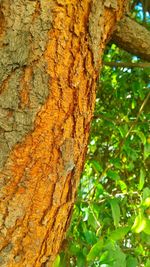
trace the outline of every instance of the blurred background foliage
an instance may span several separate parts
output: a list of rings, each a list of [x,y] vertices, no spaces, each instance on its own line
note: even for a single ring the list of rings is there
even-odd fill
[[[55,267],[59,266],[64,267],[71,266],[84,267],[88,266],[113,267],[135,267],[139,266],[150,267],[150,179],[149,175],[150,159],[150,145],[149,126],[150,116],[149,112],[150,102],[150,68],[142,68],[118,67],[114,65],[112,68],[104,65],[98,83],[96,105],[92,124],[87,157],[83,173],[78,191],[77,199],[74,209],[71,225],[66,238],[62,245],[62,253],[58,255],[54,264]],[[139,58],[119,49],[115,44],[109,43],[104,56],[104,62],[127,62],[137,63],[142,61]],[[148,1],[132,1],[131,5],[132,9],[131,16],[141,23],[146,23],[149,28],[149,18],[150,6]]]

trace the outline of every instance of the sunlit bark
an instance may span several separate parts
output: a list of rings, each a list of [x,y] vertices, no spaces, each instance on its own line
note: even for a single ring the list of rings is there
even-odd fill
[[[121,0],[115,1],[105,1],[105,5],[100,0],[61,0],[53,1],[43,0],[39,1],[11,0],[1,1],[0,58],[0,77],[1,81],[0,98],[0,201],[0,266],[22,266],[51,266],[59,249],[69,223],[74,202],[78,183],[81,173],[87,148],[91,119],[93,114],[95,99],[96,80],[101,63],[101,59],[106,43],[110,38],[115,25],[123,14],[125,1]]]
[[[126,16],[118,23],[118,24],[117,28],[113,34],[113,36],[112,40],[120,47],[127,51],[140,57],[141,57],[141,59],[148,61],[150,61],[150,32],[143,26],[138,23],[132,19]]]

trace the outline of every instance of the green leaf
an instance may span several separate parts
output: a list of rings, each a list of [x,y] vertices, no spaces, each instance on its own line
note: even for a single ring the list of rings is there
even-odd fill
[[[93,260],[98,256],[99,256],[101,250],[103,246],[103,240],[99,240],[96,244],[94,244],[90,250],[90,251],[87,256],[87,261],[89,261]]]
[[[110,235],[110,239],[113,239],[115,241],[123,239],[128,232],[129,232],[130,228],[131,227],[122,227],[118,228],[111,233]]]
[[[60,252],[59,256],[60,254],[60,262],[59,267],[66,267],[67,263],[66,262],[67,259],[66,258],[65,252]]]
[[[92,245],[93,244],[96,242],[96,236],[94,232],[90,231],[87,231],[84,233],[87,243]]]
[[[110,160],[110,164],[111,162],[115,168],[120,169],[121,167],[121,165],[120,158],[113,158]]]
[[[108,257],[109,252],[107,251],[106,251],[103,253],[102,254],[100,257],[100,262],[103,263],[101,262],[106,262],[106,261]]]
[[[150,197],[150,189],[147,187],[146,186],[143,190],[143,200],[146,200],[147,197]]]
[[[125,182],[121,180],[119,180],[118,183],[120,186],[122,192],[127,192],[127,186]]]
[[[128,256],[126,262],[126,266],[129,267],[138,267],[138,261],[135,257],[131,256]]]
[[[115,227],[118,227],[119,226],[120,216],[120,209],[117,199],[111,199],[110,202],[112,213],[113,218]]]
[[[143,231],[145,233],[148,235],[150,235],[150,220],[148,219],[146,219],[146,223],[144,228]]]
[[[99,198],[99,196],[104,194],[104,190],[103,186],[99,183],[96,185],[96,198]]]
[[[80,248],[78,244],[72,242],[69,247],[70,253],[73,255],[77,255],[78,252],[80,252]]]
[[[120,178],[119,174],[117,172],[110,170],[107,172],[107,176],[113,180],[119,180]]]
[[[139,233],[144,230],[144,229],[146,225],[146,219],[144,215],[140,212],[140,213],[135,219],[135,221],[131,229],[132,229],[133,232],[138,233]]]
[[[146,138],[143,132],[136,130],[134,130],[131,132],[135,132],[141,140],[144,146],[146,143]]]
[[[144,147],[144,160],[146,160],[150,155],[150,143],[146,143]]]
[[[107,261],[110,265],[112,267],[126,267],[126,256],[118,245],[115,243],[110,242],[110,240],[108,240],[108,244],[105,247],[106,251],[108,251],[108,256],[109,262],[107,259]]]
[[[102,166],[100,165],[98,161],[95,160],[91,160],[92,165],[95,170],[95,171],[100,172],[104,171],[103,170]]]
[[[150,259],[148,259],[146,263],[145,267],[150,267]]]
[[[140,176],[138,188],[140,190],[142,190],[145,182],[145,178],[146,174],[145,170],[142,168],[140,171]]]
[[[59,267],[60,263],[60,256],[58,254],[57,257],[56,256],[54,263],[53,261],[52,267]]]
[[[146,208],[150,207],[150,197],[147,197],[144,201],[142,205],[146,207]]]
[[[133,99],[132,102],[131,107],[133,110],[136,106],[136,101]]]
[[[96,230],[98,225],[97,226],[97,222],[95,218],[95,217],[92,212],[89,212],[88,223],[88,225],[92,226],[93,229]]]
[[[127,168],[130,172],[131,171],[134,169],[134,164],[131,160],[127,166]]]
[[[86,260],[84,255],[82,255],[84,254],[80,252],[79,254],[78,252],[77,259],[77,265],[78,267],[82,267],[85,266],[85,260]]]
[[[125,123],[124,125],[118,127],[120,133],[122,138],[124,138],[126,135],[128,131],[128,127]]]

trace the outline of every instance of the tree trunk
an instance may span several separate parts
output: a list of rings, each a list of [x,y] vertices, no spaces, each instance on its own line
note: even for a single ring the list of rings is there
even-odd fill
[[[101,63],[101,57],[106,44],[110,37],[117,21],[121,18],[124,10],[125,1],[121,0],[102,1],[96,0],[50,0],[31,1],[19,0],[1,0],[0,5],[0,86],[0,201],[0,266],[17,266],[21,267],[44,266],[51,266],[59,249],[69,223],[79,180],[83,166],[88,142],[90,124],[94,108],[96,81]]]

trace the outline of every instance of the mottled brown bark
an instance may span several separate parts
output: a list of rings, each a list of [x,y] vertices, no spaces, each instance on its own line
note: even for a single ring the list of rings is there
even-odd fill
[[[45,266],[51,266],[55,257],[58,252],[69,223],[72,209],[75,200],[76,190],[83,166],[88,140],[91,119],[93,114],[95,99],[96,80],[101,61],[101,57],[106,43],[110,37],[117,20],[119,20],[123,13],[125,0],[108,1],[104,4],[98,0],[60,0],[50,1],[44,0],[38,1],[6,0],[1,2],[2,21],[0,42],[1,46],[1,63],[0,118],[0,228],[0,266],[16,266],[20,267]]]
[[[137,22],[130,18],[126,16],[118,23],[117,29],[114,32],[112,38],[112,39],[117,45],[130,53],[134,54],[138,56],[142,59],[148,61],[150,61],[150,32],[143,26],[137,23]]]

